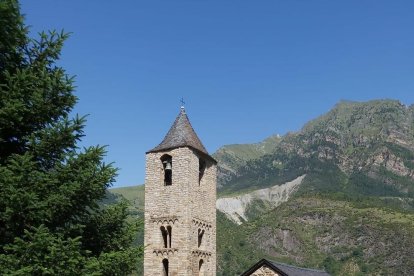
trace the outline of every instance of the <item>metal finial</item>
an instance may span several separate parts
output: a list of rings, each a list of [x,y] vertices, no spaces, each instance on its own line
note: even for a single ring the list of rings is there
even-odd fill
[[[183,98],[182,96],[180,101],[181,105],[181,109],[185,109],[184,108],[185,103]]]

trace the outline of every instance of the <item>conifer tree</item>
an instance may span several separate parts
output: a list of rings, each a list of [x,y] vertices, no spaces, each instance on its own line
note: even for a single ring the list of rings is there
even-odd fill
[[[98,203],[105,197],[106,190],[114,180],[116,169],[110,164],[104,164],[105,148],[98,146],[80,149],[77,145],[83,135],[85,117],[70,118],[70,113],[77,101],[74,91],[74,80],[57,64],[64,41],[68,38],[67,34],[53,31],[40,33],[37,39],[31,38],[16,0],[0,0],[0,272],[7,275],[126,275],[134,269],[141,250],[131,246],[136,225],[127,221],[127,211],[124,203],[107,207],[102,206]]]

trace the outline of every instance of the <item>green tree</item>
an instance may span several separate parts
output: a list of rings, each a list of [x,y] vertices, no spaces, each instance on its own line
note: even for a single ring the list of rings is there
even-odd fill
[[[103,163],[105,148],[100,146],[79,149],[77,145],[83,135],[85,117],[70,118],[70,113],[78,99],[73,95],[74,88],[73,79],[57,64],[64,41],[68,38],[68,34],[55,32],[40,33],[38,39],[31,38],[16,0],[0,0],[0,272],[9,275],[77,275],[81,274],[100,275],[125,275],[134,270],[142,251],[132,246],[137,223],[127,221],[126,203],[106,207],[99,204],[116,175],[116,170],[112,165]]]

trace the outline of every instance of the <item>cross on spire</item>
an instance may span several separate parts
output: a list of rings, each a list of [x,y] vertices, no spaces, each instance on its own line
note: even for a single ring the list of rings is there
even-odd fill
[[[182,96],[180,101],[181,105],[181,108],[184,109],[184,107],[185,103],[183,98]]]

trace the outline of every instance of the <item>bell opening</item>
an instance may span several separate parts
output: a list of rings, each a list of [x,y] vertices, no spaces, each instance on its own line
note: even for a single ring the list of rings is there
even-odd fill
[[[169,186],[172,185],[172,158],[170,155],[166,154],[167,155],[163,155],[161,158],[162,163],[164,172],[164,184],[165,186]]]

